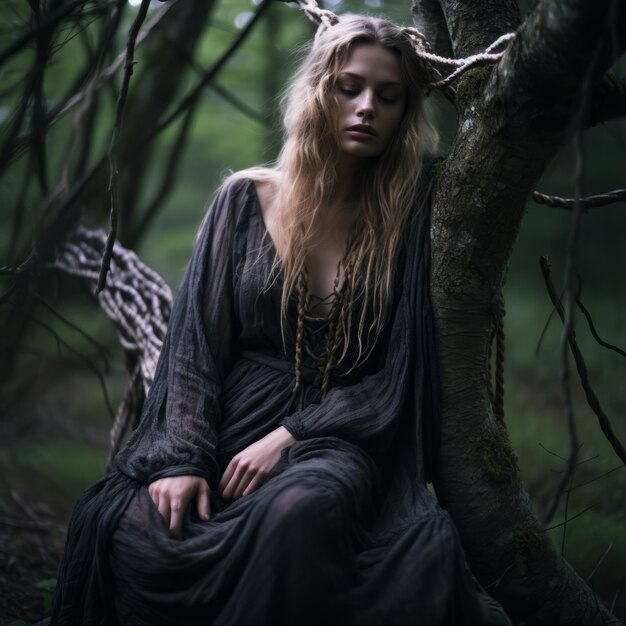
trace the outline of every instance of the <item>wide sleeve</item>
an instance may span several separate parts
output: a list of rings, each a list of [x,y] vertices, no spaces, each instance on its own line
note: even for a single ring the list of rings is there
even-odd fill
[[[359,445],[375,458],[381,458],[387,454],[403,417],[421,423],[424,412],[432,414],[432,404],[436,393],[433,372],[436,366],[433,340],[434,334],[429,293],[429,237],[428,198],[424,198],[413,221],[407,251],[407,260],[402,282],[402,293],[393,318],[383,365],[379,371],[365,377],[354,385],[332,388],[322,403],[311,405],[284,418],[281,423],[297,440],[326,436],[335,436]]]
[[[219,477],[219,469],[216,461],[217,429],[220,418],[220,396],[223,378],[228,370],[234,340],[238,331],[233,304],[233,270],[240,183],[227,181],[219,190],[201,228],[192,256],[177,294],[153,382],[144,406],[138,427],[115,459],[115,467],[128,476],[147,483],[166,476],[187,475],[204,476],[214,487]]]

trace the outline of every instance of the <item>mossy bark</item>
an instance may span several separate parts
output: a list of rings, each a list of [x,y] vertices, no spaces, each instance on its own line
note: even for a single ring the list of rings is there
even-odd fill
[[[531,192],[549,160],[572,135],[585,74],[591,75],[593,90],[611,63],[603,51],[609,0],[593,4],[580,0],[541,0],[521,25],[516,3],[509,0],[439,1],[440,13],[432,0],[418,0],[412,9],[417,26],[438,34],[439,48],[446,49],[443,33],[448,32],[450,47],[458,57],[478,53],[503,33],[519,29],[501,61],[496,66],[471,70],[456,85],[457,132],[448,156],[435,171],[432,234],[433,247],[432,288],[442,375],[443,399],[442,440],[435,486],[439,499],[455,520],[472,567],[479,578],[515,618],[530,624],[608,624],[612,618],[583,579],[558,555],[537,520],[523,483],[505,427],[494,416],[490,404],[488,363],[494,320],[509,258]]]

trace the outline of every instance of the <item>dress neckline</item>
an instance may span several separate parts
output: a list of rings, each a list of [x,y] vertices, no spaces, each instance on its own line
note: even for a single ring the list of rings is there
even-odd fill
[[[277,259],[282,269],[282,261],[273,238],[267,227],[264,216],[262,207],[255,180],[250,178],[249,183],[252,189],[252,196],[256,211],[257,217],[259,219],[264,239],[265,238],[270,242],[268,247],[273,257]],[[337,295],[335,290],[323,297],[311,293],[311,297],[316,300],[318,304],[326,302]],[[307,316],[312,320],[319,321],[326,320],[328,316],[323,316],[319,317],[315,316]]]

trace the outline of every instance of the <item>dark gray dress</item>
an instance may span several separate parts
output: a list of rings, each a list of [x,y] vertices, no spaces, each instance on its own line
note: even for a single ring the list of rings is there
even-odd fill
[[[250,180],[232,180],[220,189],[201,232],[175,303],[156,375],[137,430],[116,459],[116,469],[86,492],[74,511],[56,593],[52,624],[213,625],[391,625],[505,624],[498,608],[489,609],[468,570],[455,528],[424,486],[436,442],[436,384],[431,313],[428,292],[428,171],[425,167],[407,241],[398,260],[396,290],[388,306],[385,327],[366,361],[351,371],[355,348],[333,372],[329,394],[321,403],[321,373],[305,364],[301,392],[294,394],[294,341],[288,332],[284,348],[280,328],[280,277],[267,286],[275,251],[264,224],[254,185]],[[236,453],[283,424],[298,441],[286,450],[265,485],[227,506],[214,491],[229,461]],[[146,485],[158,478],[188,474],[204,476],[212,487],[210,521],[187,518],[182,541],[171,536],[148,493]],[[291,303],[287,324],[295,328],[295,303]]]

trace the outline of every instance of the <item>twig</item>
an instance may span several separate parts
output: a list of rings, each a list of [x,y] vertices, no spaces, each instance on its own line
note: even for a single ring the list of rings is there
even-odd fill
[[[246,116],[262,125],[267,126],[268,122],[265,116],[251,108],[234,94],[228,91],[217,83],[212,83],[209,87],[213,90],[221,97],[232,106]]]
[[[583,123],[586,118],[591,87],[592,70],[600,52],[601,44],[597,42],[585,72],[582,87],[582,100],[576,118],[577,129],[573,139],[576,151],[575,198],[574,211],[568,244],[566,260],[564,288],[564,304],[559,311],[563,321],[563,327],[560,340],[561,368],[561,379],[564,407],[568,425],[570,448],[565,470],[558,485],[544,523],[550,522],[555,513],[561,496],[574,470],[578,449],[578,443],[571,387],[568,345],[574,334],[574,285],[576,258],[579,240],[582,211],[580,200],[583,196],[583,185],[585,173],[584,145],[583,140]]]
[[[105,373],[109,374],[109,350],[104,345],[100,343],[93,337],[74,323],[70,321],[57,311],[40,296],[31,290],[31,293],[38,302],[64,324],[74,331],[78,333],[90,343],[91,343],[100,355],[104,363]]]
[[[579,199],[580,206],[583,212],[587,212],[588,209],[600,207],[619,202],[626,201],[626,189],[618,189],[601,194],[594,195]],[[568,210],[574,210],[577,199],[565,198],[543,194],[536,191],[531,196],[536,203],[556,208],[560,208]]]
[[[555,309],[553,307],[543,327],[535,349],[535,356],[538,355],[546,335],[547,331],[555,313]]]
[[[74,2],[63,4],[57,9],[45,15],[45,19],[37,21],[36,27],[19,38],[0,53],[0,66],[9,58],[29,45],[32,40],[48,29],[54,26],[77,8],[85,4],[84,0],[74,0]]]
[[[588,485],[622,468],[626,467],[626,464],[621,464],[585,482],[577,484],[570,488],[570,492],[577,489]]]
[[[261,114],[253,109],[235,95],[230,92],[216,82],[212,82],[208,86],[227,102],[243,114],[249,117],[253,120],[263,125],[267,126],[267,119]],[[179,51],[185,58],[190,67],[195,70],[198,74],[202,75],[206,72],[199,63],[180,46]]]
[[[592,571],[587,578],[588,581],[591,582],[595,574],[604,561],[611,550],[613,546],[612,540],[605,551]]]
[[[586,397],[588,404],[597,416],[600,426],[607,439],[611,444],[618,457],[626,464],[626,452],[618,439],[614,433],[609,419],[601,407],[598,399],[590,384],[586,364],[576,341],[575,334],[572,330],[568,340],[570,349],[575,360],[576,365]],[[554,305],[557,312],[563,321],[564,318],[563,309],[551,280],[549,263],[545,257],[541,257],[540,263],[544,280],[550,297]]]
[[[215,78],[230,58],[245,40],[252,29],[264,12],[270,6],[271,0],[263,0],[254,15],[224,53],[203,76],[198,83],[169,115],[152,129],[146,136],[146,143],[152,139],[176,119],[198,99],[205,87],[209,85]]]
[[[565,525],[581,516],[593,508],[597,506],[596,504],[592,504],[573,516],[564,521],[547,528],[545,528],[545,531],[553,530]]]
[[[52,334],[57,344],[58,351],[62,345],[73,354],[83,360],[96,375],[100,384],[107,409],[110,415],[111,419],[114,419],[115,413],[112,406],[104,378],[102,373],[88,356],[84,355],[78,350],[72,347],[69,343],[62,339],[58,333],[49,325],[37,319],[30,315],[26,316],[34,323],[45,329]]]
[[[82,102],[87,95],[87,90],[77,91],[87,80],[92,71],[91,66],[75,83],[68,91],[68,96],[61,99],[61,103],[55,107],[46,120],[46,129],[52,127],[76,106]],[[176,2],[169,1],[157,12],[141,31],[136,40],[136,48],[148,37],[154,27],[159,23],[166,13]],[[94,86],[97,91],[104,81],[111,79],[122,64],[126,53],[122,52],[101,74]],[[3,149],[3,159],[8,163],[20,157],[27,148],[31,138],[27,136],[17,141],[15,147],[8,151]],[[125,0],[114,0],[117,5],[124,5]],[[120,9],[118,16],[122,13]],[[107,39],[103,38],[105,44]],[[116,30],[114,26],[111,30]]]
[[[611,344],[601,339],[597,332],[593,323],[592,318],[589,312],[586,308],[582,303],[582,302],[579,296],[576,300],[576,302],[581,310],[586,319],[588,323],[589,328],[592,335],[598,344],[619,354],[622,356],[626,357],[626,352],[618,347]]]
[[[552,455],[558,458],[563,461],[567,460],[566,459],[558,454],[550,450],[543,445],[544,444],[539,443],[538,445],[547,452]]]
[[[135,228],[129,246],[142,233],[150,222],[154,217],[171,191],[181,162],[181,155],[185,147],[194,115],[196,111],[197,100],[194,105],[188,109],[183,120],[182,124],[175,141],[168,156],[164,169],[164,174],[162,178],[162,182],[149,205],[142,215],[138,226]]]
[[[119,204],[117,188],[118,172],[115,154],[118,136],[121,131],[122,119],[131,77],[133,73],[135,44],[141,26],[146,16],[151,0],[142,0],[138,13],[129,32],[126,54],[125,71],[117,103],[115,123],[109,147],[108,155],[110,168],[109,191],[111,203],[110,218],[110,227],[101,267],[96,293],[101,292],[104,288],[112,254],[117,232],[117,223],[119,212]]]
[[[614,595],[610,608],[610,612],[613,613],[617,600],[619,596],[620,591],[618,590],[617,590]]]

